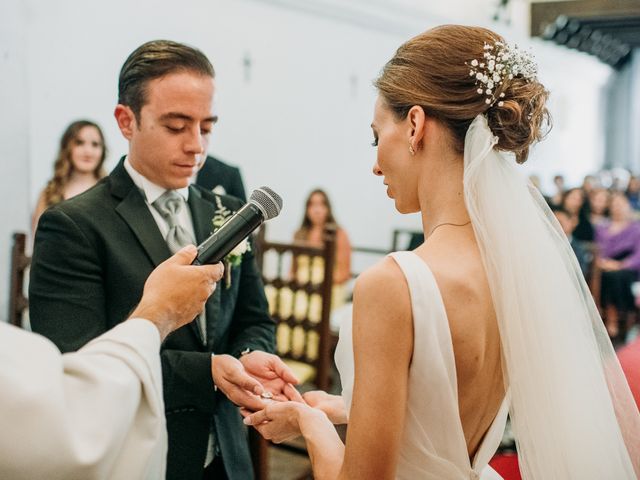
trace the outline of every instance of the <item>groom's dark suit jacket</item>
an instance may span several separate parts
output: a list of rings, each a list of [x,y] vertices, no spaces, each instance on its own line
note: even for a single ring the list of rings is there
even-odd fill
[[[33,330],[48,337],[64,352],[76,350],[126,318],[141,298],[144,282],[154,267],[169,257],[170,252],[140,192],[120,162],[112,173],[87,192],[46,210],[39,221],[32,260],[30,284],[30,318]],[[233,267],[231,285],[227,288],[223,279],[206,305],[208,340],[204,345],[195,322],[180,328],[166,339],[161,350],[164,394],[169,442],[167,479],[201,480],[211,421],[215,423],[217,441],[230,479],[246,480],[253,477],[244,428],[237,408],[215,390],[211,375],[211,353],[239,355],[244,349],[274,351],[274,323],[269,317],[262,283],[252,253],[246,253],[240,266]],[[198,243],[210,234],[216,195],[199,187],[190,186],[188,202]],[[234,212],[243,204],[236,197],[220,196],[222,204]]]

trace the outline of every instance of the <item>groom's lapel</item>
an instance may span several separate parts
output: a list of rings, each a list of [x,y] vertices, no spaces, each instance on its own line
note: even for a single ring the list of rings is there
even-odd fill
[[[116,211],[131,229],[154,265],[157,266],[172,255],[141,193],[135,185],[126,171],[122,160],[110,175],[111,187],[111,193],[122,201],[116,206]]]

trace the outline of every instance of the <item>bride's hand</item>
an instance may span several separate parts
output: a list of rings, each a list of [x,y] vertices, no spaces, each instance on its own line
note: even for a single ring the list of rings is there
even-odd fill
[[[346,408],[342,396],[329,394],[323,391],[317,390],[319,391],[310,391],[302,395],[304,401],[310,406],[322,410],[328,417],[331,422],[336,425],[347,423],[347,417]]]
[[[323,417],[328,421],[326,415],[321,411],[299,402],[288,401],[286,402],[273,402],[268,404],[264,409],[254,413],[251,413],[244,409],[240,411],[244,418],[244,424],[254,427],[265,439],[270,440],[275,443],[280,443],[292,439],[301,435],[301,424],[306,421],[313,421],[319,416]]]

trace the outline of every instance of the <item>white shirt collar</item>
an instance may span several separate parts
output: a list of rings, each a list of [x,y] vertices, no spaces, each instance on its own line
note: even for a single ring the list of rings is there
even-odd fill
[[[149,204],[153,204],[154,201],[168,190],[157,185],[149,180],[136,170],[131,164],[127,156],[124,161],[124,167],[136,186],[140,189]],[[189,186],[174,190],[177,192],[187,201],[189,196]]]

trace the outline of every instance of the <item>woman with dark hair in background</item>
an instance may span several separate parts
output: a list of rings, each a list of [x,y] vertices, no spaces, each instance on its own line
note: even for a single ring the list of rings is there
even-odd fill
[[[78,120],[68,126],[61,139],[60,146],[54,166],[54,174],[39,196],[32,223],[32,233],[35,233],[40,215],[49,207],[85,191],[95,185],[99,179],[106,175],[103,166],[107,152],[103,132],[97,124],[88,120]]]
[[[377,157],[372,172],[381,178],[399,213],[421,213],[425,241],[417,250],[393,253],[359,276],[354,291],[353,321],[342,323],[336,357],[343,387],[342,398],[315,391],[305,394],[306,403],[273,402],[244,420],[268,438],[280,441],[303,433],[316,479],[457,480],[500,478],[487,464],[502,438],[508,409],[517,440],[520,469],[525,480],[603,479],[632,480],[640,473],[640,415],[566,236],[538,190],[532,187],[515,165],[527,160],[530,146],[544,136],[549,116],[545,105],[548,93],[537,77],[537,67],[530,56],[494,32],[480,27],[444,25],[420,34],[402,45],[385,67],[375,84],[379,92],[372,125]],[[332,423],[349,423],[346,445],[342,443]]]
[[[610,198],[609,190],[599,187],[594,189],[588,196],[590,215],[590,222],[593,227],[597,228],[597,226],[608,220],[609,213],[608,209]]]
[[[631,206],[635,211],[640,210],[640,179],[637,175],[632,175],[629,180],[626,191],[626,195],[629,200]]]
[[[333,223],[336,227],[336,259],[333,277],[334,285],[339,286],[347,282],[351,277],[351,246],[347,233],[336,222],[328,195],[321,189],[315,189],[309,195],[305,203],[305,212],[300,226],[293,236],[295,241],[304,242],[320,248],[323,244],[323,233],[326,225]],[[311,267],[300,257],[293,267],[295,275],[311,276],[314,281],[319,282],[323,279],[318,277],[318,272],[322,273],[322,266],[315,265]],[[334,308],[338,306],[336,302],[343,303],[345,299],[338,299],[334,291]]]
[[[585,192],[580,188],[573,188],[566,191],[563,195],[561,207],[567,212],[577,221],[577,225],[573,233],[574,239],[581,241],[592,242],[594,239],[594,230],[589,218],[589,206],[585,199]]]
[[[351,247],[347,234],[336,222],[328,195],[322,189],[315,189],[308,195],[301,225],[294,235],[294,242],[320,248],[324,246],[324,233],[326,225],[332,225],[336,228],[335,249],[331,306],[332,312],[346,304],[348,299],[347,284],[351,277]],[[271,309],[278,305],[280,315],[285,318],[292,314],[302,317],[307,316],[313,321],[321,321],[322,296],[318,294],[308,294],[303,291],[292,292],[289,288],[282,288],[277,291],[270,286],[266,286],[265,290]],[[318,285],[324,281],[324,258],[316,256],[299,255],[292,258],[291,275],[298,283]],[[304,338],[300,337],[296,329],[291,334],[288,327],[280,326],[277,331],[277,344],[282,346],[289,344],[289,335],[293,334],[292,346],[295,352],[304,346]],[[296,372],[301,379],[305,377],[305,372]],[[276,295],[280,296],[276,303]]]
[[[553,179],[554,186],[555,190],[549,198],[549,204],[553,206],[561,206],[563,198],[565,191],[565,181],[563,175],[555,175]]]

